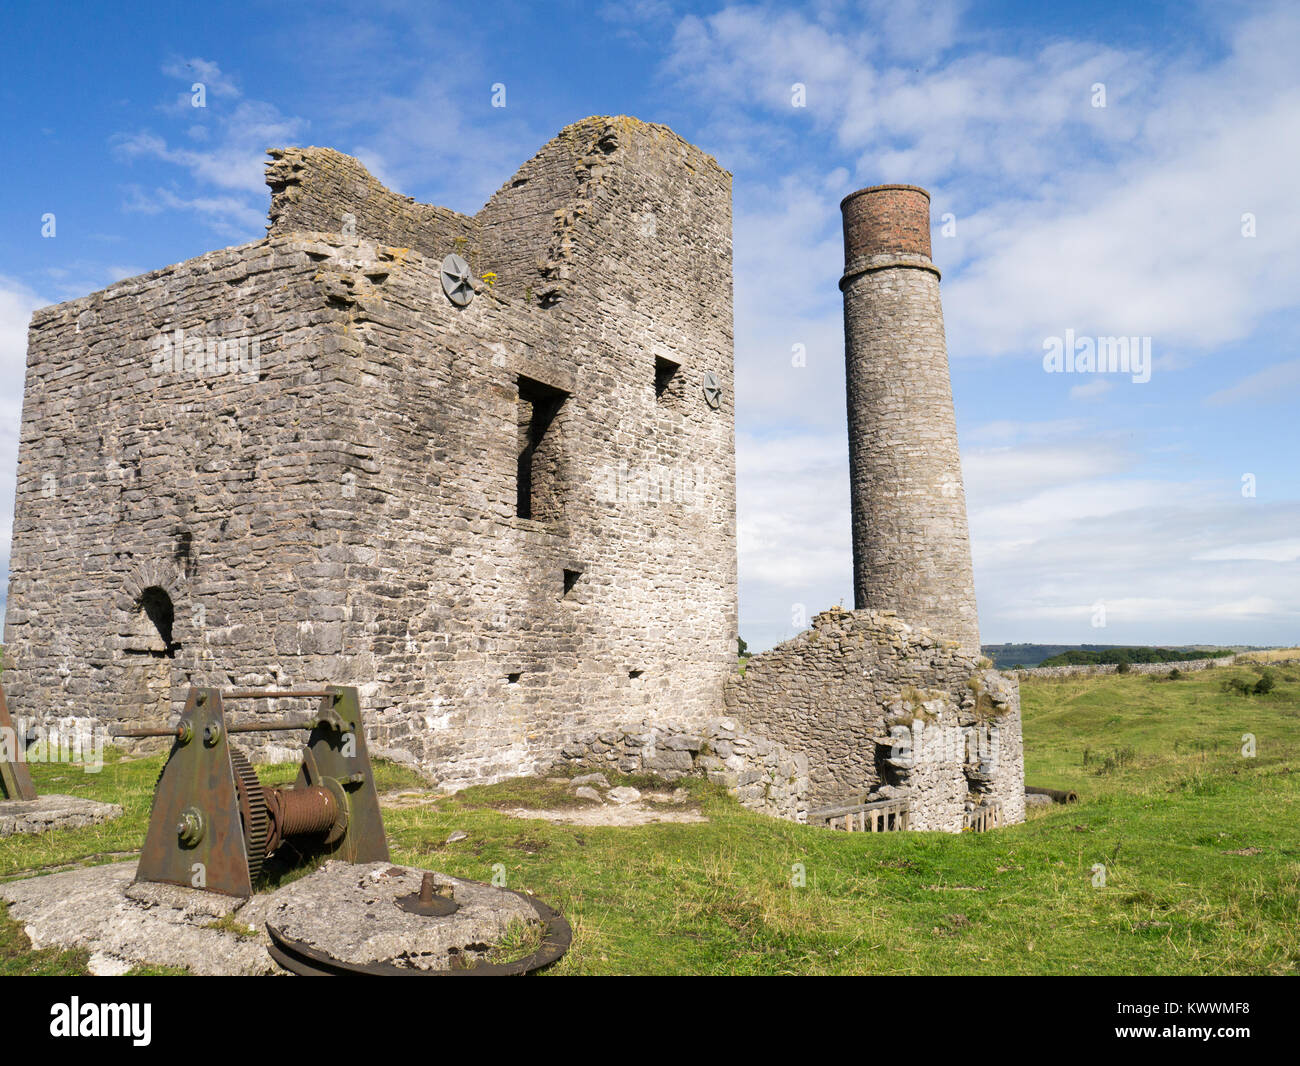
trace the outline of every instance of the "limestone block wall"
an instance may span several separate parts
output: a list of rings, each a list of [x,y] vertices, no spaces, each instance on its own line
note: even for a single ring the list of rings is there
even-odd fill
[[[323,502],[317,486],[337,482],[341,457],[333,432],[347,401],[327,386],[339,342],[308,244],[283,238],[213,253],[118,284],[93,295],[36,312],[30,326],[5,633],[5,683],[14,714],[36,720],[94,717],[106,723],[151,723],[166,720],[175,688],[199,679],[235,684],[328,677],[346,601],[344,590],[332,585],[324,556],[353,516]],[[154,621],[141,598],[157,589],[168,602]]]
[[[36,314],[31,328],[6,637],[11,706],[33,717],[92,713],[104,721],[162,722],[186,685],[359,685],[377,749],[414,761],[449,788],[549,766],[566,738],[645,714],[698,722],[717,715],[735,658],[736,608],[729,174],[667,129],[626,119],[589,119],[563,131],[474,219],[396,198],[345,157],[319,149],[283,151],[271,165],[272,234],[263,241],[203,256]],[[212,344],[257,339],[259,360],[220,370],[181,363],[158,372],[153,345],[179,328]],[[546,512],[520,516],[520,429],[535,389],[558,398],[534,475]],[[439,264],[453,250],[472,258],[477,295],[457,308],[441,291]],[[707,371],[723,383],[721,404],[711,407],[700,386]],[[663,361],[677,368],[657,390]]]
[[[478,230],[476,219],[437,205],[422,204],[385,188],[358,160],[326,147],[276,148],[269,151],[272,161],[266,167],[266,179],[271,192],[268,228],[269,235],[313,232],[361,235],[369,240],[397,247],[411,247],[425,255],[438,257],[476,245]]]
[[[809,769],[808,805],[819,808],[863,799],[908,797],[915,829],[961,831],[964,811],[993,799],[1001,802],[1008,822],[1023,821],[1023,761],[1018,690],[1015,681],[987,669],[953,642],[936,638],[929,630],[909,625],[891,612],[834,610],[815,616],[811,629],[765,653],[749,658],[744,675],[734,675],[727,687],[727,709],[746,729],[807,757]]]
[[[625,725],[570,740],[562,749],[560,766],[616,771],[626,774],[650,773],[670,781],[696,775],[722,785],[745,807],[774,816],[804,823],[807,813],[808,766],[806,757],[768,739],[746,734],[735,719],[722,717],[695,724],[667,721],[646,721]]]

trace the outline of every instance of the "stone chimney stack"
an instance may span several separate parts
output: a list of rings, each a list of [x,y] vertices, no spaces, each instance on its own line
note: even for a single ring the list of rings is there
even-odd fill
[[[913,185],[882,185],[856,191],[842,201],[846,266],[840,285],[844,300],[855,601],[857,609],[894,609],[905,622],[924,625],[977,656],[980,648],[967,520],[939,288],[940,273],[931,260],[929,193]]]

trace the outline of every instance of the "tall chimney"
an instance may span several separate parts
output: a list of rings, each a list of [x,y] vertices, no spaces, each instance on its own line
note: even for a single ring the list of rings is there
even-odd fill
[[[856,191],[842,201],[846,266],[840,285],[844,300],[855,602],[856,608],[894,609],[904,621],[929,627],[937,636],[959,642],[964,650],[979,656],[979,638],[967,520],[939,290],[940,273],[931,260],[929,193],[912,185],[882,185]]]

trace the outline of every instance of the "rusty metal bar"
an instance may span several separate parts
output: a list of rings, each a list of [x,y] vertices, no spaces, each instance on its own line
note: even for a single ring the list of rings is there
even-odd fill
[[[263,723],[255,722],[228,724],[226,729],[230,733],[244,733],[268,731],[288,731],[300,729],[313,729],[317,724],[319,719],[298,720],[300,721],[280,721]]]
[[[1078,802],[1078,793],[1072,790],[1063,790],[1032,786],[1025,786],[1024,792],[1029,795],[1036,794],[1049,796],[1055,803],[1066,804]]]
[[[181,726],[167,728],[153,727],[123,730],[115,729],[108,734],[112,738],[178,737],[181,733]]]
[[[245,689],[241,690],[222,691],[221,695],[222,699],[267,699],[290,698],[320,698],[335,697],[337,693],[326,690],[272,690]]]
[[[310,730],[319,723],[315,718],[295,721],[252,722],[227,725],[227,733],[275,732],[274,731]],[[117,738],[177,737],[182,733],[181,727],[145,727],[134,729],[112,731],[109,736]]]

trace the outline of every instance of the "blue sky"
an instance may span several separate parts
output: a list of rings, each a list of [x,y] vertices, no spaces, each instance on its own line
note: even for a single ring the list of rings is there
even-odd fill
[[[8,5],[0,52],[5,190],[0,216],[0,541],[7,559],[27,322],[33,308],[83,295],[113,281],[262,235],[268,196],[261,175],[266,147],[317,143],[359,156],[383,182],[417,199],[471,212],[563,125],[591,114],[628,114],[669,125],[734,172],[741,633],[757,648],[795,633],[801,616],[852,599],[841,328],[839,199],[862,185],[908,181],[931,189],[984,641],[1300,644],[1300,343],[1300,10],[1289,4],[855,3],[689,5],[649,0],[622,4],[438,4]],[[1151,375],[1046,372],[1043,346],[1069,332],[1077,338],[1149,337]],[[206,85],[206,108],[191,106],[193,83]],[[505,85],[506,107],[491,106],[495,84]]]

